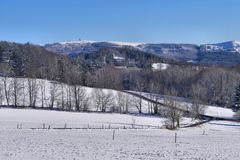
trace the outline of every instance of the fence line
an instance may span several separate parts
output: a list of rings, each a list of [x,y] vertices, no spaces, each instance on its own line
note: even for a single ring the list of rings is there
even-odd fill
[[[48,125],[44,123],[43,122],[42,127],[22,127],[25,126],[21,123],[18,123],[16,127],[16,129],[23,129],[40,130],[51,130],[49,129],[58,130],[115,130],[113,129],[122,130],[126,130],[133,129],[137,130],[144,129],[144,130],[149,129],[162,129],[165,127],[163,126],[159,127],[161,126],[142,125],[137,125],[129,124],[117,126],[112,124],[102,124],[97,126],[95,125],[86,124],[88,125],[81,125],[84,127],[69,127],[66,122],[64,125],[63,123],[62,127],[57,127],[53,125]]]

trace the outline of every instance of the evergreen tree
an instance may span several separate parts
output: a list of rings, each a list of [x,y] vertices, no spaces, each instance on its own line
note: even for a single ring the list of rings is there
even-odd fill
[[[13,76],[17,77],[25,75],[24,74],[24,66],[22,61],[22,57],[18,54],[16,53],[18,52],[13,51],[11,54],[9,64],[10,62],[11,69]]]
[[[235,92],[235,97],[234,104],[233,108],[237,110],[240,109],[240,85],[238,85]]]
[[[4,51],[2,47],[0,45],[0,63],[3,62],[3,51]]]

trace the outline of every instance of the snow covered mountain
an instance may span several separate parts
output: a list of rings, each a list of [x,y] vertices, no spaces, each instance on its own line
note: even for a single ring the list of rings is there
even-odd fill
[[[166,58],[177,60],[184,60],[188,61],[197,58],[197,54],[199,46],[191,44],[150,44],[134,42],[116,42],[112,41],[108,42],[99,42],[93,41],[80,40],[76,41],[72,41],[62,42],[50,44],[46,44],[44,47],[48,50],[62,54],[67,55],[76,55],[84,53],[90,53],[98,51],[99,49],[106,48],[118,48],[129,47],[137,49],[141,51],[142,51],[160,56]]]
[[[86,53],[92,53],[97,51],[103,48],[119,48],[128,47],[136,49],[144,52],[153,54],[162,57],[178,61],[191,62],[199,63],[216,64],[239,64],[240,62],[240,46],[240,41],[230,41],[221,43],[197,45],[193,44],[172,44],[162,43],[158,44],[148,43],[123,42],[98,42],[94,41],[78,40],[79,41],[58,42],[60,43],[46,44],[44,47],[48,50],[62,54],[67,55],[76,55]]]
[[[220,43],[214,44],[209,44],[203,45],[201,46],[203,50],[211,52],[221,51],[232,52],[236,52],[240,53],[240,41],[229,41],[227,42]]]
[[[77,41],[70,41],[55,43],[51,44],[47,44],[46,43],[45,48],[51,51],[66,55],[73,54],[89,53],[94,52],[102,48],[113,48],[130,47],[138,48],[139,45],[143,45],[143,43],[129,42],[112,42],[114,41],[106,42],[100,42],[84,40],[79,40]]]
[[[191,44],[168,44],[164,43],[166,44],[146,44],[138,46],[141,50],[145,52],[154,54],[159,56],[162,57],[175,60],[186,61],[192,60],[197,58],[197,55],[199,48],[197,45]]]
[[[240,64],[240,41],[227,41],[229,42],[225,42],[214,44],[209,44],[201,45],[198,54],[198,59],[195,61],[199,63],[210,64],[218,64],[231,65]]]

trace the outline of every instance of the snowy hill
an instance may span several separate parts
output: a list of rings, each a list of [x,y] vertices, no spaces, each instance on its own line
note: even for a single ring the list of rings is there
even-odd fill
[[[181,97],[169,96],[157,94],[148,93],[142,92],[143,93],[133,91],[129,91],[131,94],[131,92],[137,94],[142,95],[142,96],[152,100],[157,101],[161,103],[164,103],[164,100],[172,100],[176,103],[178,107],[187,111],[191,111],[192,104],[192,100],[190,99],[183,98]],[[225,118],[229,119],[233,118],[235,113],[232,109],[219,107],[215,106],[206,105],[202,105],[202,106],[204,110],[204,115],[210,116],[218,118]]]
[[[81,86],[71,86],[66,84],[53,81],[38,79],[16,78],[0,78],[0,106],[19,106],[35,108],[49,109],[70,111],[97,112],[135,113],[139,113],[139,112],[147,114],[152,112],[153,108],[153,104],[146,100],[140,99],[136,96],[129,93],[139,93],[131,91],[127,93],[109,89],[100,89]],[[166,96],[147,93],[140,93],[144,96],[153,100],[157,100],[163,104],[165,99],[169,99],[173,100],[177,102],[178,106],[187,111],[192,107],[190,101],[179,97],[172,97]],[[232,118],[235,113],[230,109],[222,108],[211,106],[205,106],[205,115],[217,117],[221,117]],[[139,107],[139,103],[141,103],[141,110]]]
[[[29,106],[35,108],[45,108],[49,109],[62,110],[75,111],[79,108],[79,111],[110,112],[118,112],[137,113],[139,112],[137,108],[134,103],[137,102],[136,97],[126,93],[114,90],[108,89],[100,89],[81,86],[72,86],[54,81],[44,80],[40,79],[20,78],[6,78],[0,77],[0,106],[22,106],[26,107]],[[149,113],[148,105],[148,101],[142,101],[142,113]],[[119,106],[121,102],[121,108]]]

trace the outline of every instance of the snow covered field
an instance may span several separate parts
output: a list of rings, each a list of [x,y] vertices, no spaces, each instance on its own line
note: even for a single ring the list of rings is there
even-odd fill
[[[74,112],[52,111],[43,110],[23,109],[0,109],[0,129],[16,129],[18,124],[22,124],[22,129],[38,128],[42,128],[44,123],[47,128],[50,124],[51,128],[64,128],[65,124],[69,127],[74,128],[103,128],[101,127],[107,128],[111,127],[117,128],[115,127],[123,128],[125,125],[125,128],[133,128],[131,127],[140,128],[157,128],[162,126],[164,119],[159,117],[150,116],[132,115],[121,114],[111,113],[80,113]]]
[[[162,124],[163,119],[158,117],[148,117],[128,115],[112,114],[86,113],[77,113],[50,111],[19,109],[0,109],[0,159],[7,160],[45,160],[49,159],[54,160],[68,159],[83,160],[101,160],[122,159],[130,160],[134,159],[153,160],[163,159],[164,160],[187,159],[202,160],[207,159],[220,160],[225,159],[238,160],[240,155],[239,151],[240,145],[240,126],[229,126],[224,124],[233,124],[233,122],[221,122],[217,121],[205,124],[200,127],[190,128],[186,128],[175,131],[163,129],[129,129],[125,130],[121,129],[115,129],[115,139],[112,140],[113,130],[92,129],[70,130],[56,130],[52,129],[46,130],[41,129],[37,130],[27,129],[29,127],[37,126],[41,127],[42,123],[62,126],[65,122],[69,125],[77,127],[87,123],[92,125],[107,124],[111,123],[121,127],[120,123],[131,124],[134,120],[136,124],[157,126]],[[16,129],[17,123],[23,123],[23,129]],[[175,133],[177,133],[177,143],[174,142]]]

